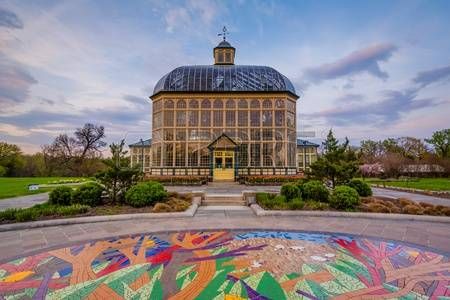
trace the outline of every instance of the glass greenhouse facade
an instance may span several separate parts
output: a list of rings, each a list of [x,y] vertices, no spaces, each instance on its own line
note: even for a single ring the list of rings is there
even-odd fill
[[[261,66],[234,66],[234,47],[220,45],[214,49],[216,64],[211,66],[186,66],[177,68],[160,79],[156,85],[152,97],[153,105],[151,166],[147,169],[150,175],[204,175],[216,180],[233,180],[242,175],[296,174],[296,101],[298,97],[292,84],[287,78],[272,68]]]

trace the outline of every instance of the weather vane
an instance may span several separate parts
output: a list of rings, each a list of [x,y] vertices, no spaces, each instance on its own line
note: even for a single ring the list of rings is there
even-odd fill
[[[222,33],[219,33],[218,36],[223,36],[223,40],[226,41],[226,35],[230,34],[229,33],[227,30],[226,26],[224,26],[222,30]]]

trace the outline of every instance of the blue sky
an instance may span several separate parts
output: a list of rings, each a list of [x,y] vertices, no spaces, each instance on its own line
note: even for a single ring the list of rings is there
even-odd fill
[[[341,137],[348,136],[355,145],[362,139],[378,139],[407,135],[426,137],[436,130],[450,127],[450,1],[231,1],[194,0],[180,1],[0,1],[0,139],[19,144],[26,152],[36,151],[60,132],[69,133],[87,121],[102,124],[106,127],[108,143],[126,137],[128,142],[151,136],[151,106],[148,98],[158,78],[181,64],[212,64],[212,49],[220,40],[216,35],[225,24],[230,32],[229,41],[237,48],[236,63],[273,66],[291,79],[301,97],[298,106],[298,131],[314,131],[318,139],[323,138],[330,127]]]

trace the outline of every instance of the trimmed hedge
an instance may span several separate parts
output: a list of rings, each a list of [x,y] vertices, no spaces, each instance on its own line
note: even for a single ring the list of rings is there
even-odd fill
[[[337,186],[334,190],[330,198],[330,206],[336,209],[343,210],[353,210],[360,205],[360,199],[358,194],[356,190],[348,186]]]
[[[86,205],[74,204],[75,205],[63,206],[55,205],[48,203],[42,203],[29,208],[19,209],[10,209],[0,212],[0,222],[10,221],[21,222],[33,221],[43,217],[50,216],[70,216],[85,213],[89,210],[90,207]]]
[[[288,182],[294,182],[304,177],[302,176],[304,175],[252,175],[248,176],[240,176],[239,181],[241,184],[252,185],[259,185],[280,184]]]
[[[314,180],[304,183],[302,186],[303,199],[317,201],[327,203],[329,200],[329,193],[328,189],[324,186],[322,182]]]
[[[347,185],[352,188],[353,188],[358,192],[359,196],[363,197],[367,197],[372,195],[372,190],[370,186],[365,182],[361,180],[357,179],[352,179]]]
[[[49,195],[49,202],[50,204],[59,205],[71,205],[73,189],[67,186],[60,186],[51,191]]]
[[[81,186],[72,193],[72,203],[77,204],[88,205],[92,207],[97,206],[102,204],[102,196],[103,188],[99,185],[95,183],[89,183]]]
[[[300,190],[296,184],[292,183],[286,183],[282,185],[280,193],[281,195],[285,196],[288,201],[289,201],[295,198],[301,198],[301,194]]]
[[[158,182],[148,181],[149,182],[140,183],[130,188],[125,195],[125,202],[129,205],[135,207],[141,207],[153,205],[158,202],[162,201],[167,198],[168,194],[164,189],[163,185]]]

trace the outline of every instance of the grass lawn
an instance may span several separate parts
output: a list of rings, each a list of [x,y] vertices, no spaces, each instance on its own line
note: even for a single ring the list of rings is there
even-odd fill
[[[28,184],[48,184],[55,181],[61,180],[76,179],[81,179],[77,177],[0,177],[0,199],[13,197],[27,195],[36,194],[50,191],[54,187],[49,187],[41,188],[36,191],[28,191]]]
[[[407,179],[399,180],[392,180],[370,179],[366,179],[367,182],[377,184],[384,184],[387,186],[410,188],[425,190],[438,191],[450,191],[450,178],[421,178],[417,179],[405,180]]]

